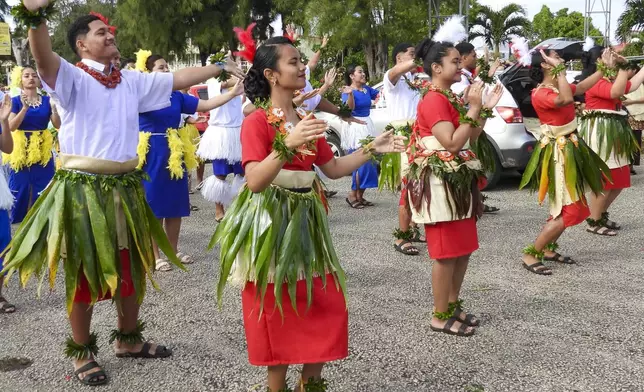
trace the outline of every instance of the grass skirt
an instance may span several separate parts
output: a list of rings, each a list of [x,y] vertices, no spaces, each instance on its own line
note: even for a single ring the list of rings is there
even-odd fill
[[[53,288],[60,260],[63,259],[68,313],[70,312],[82,275],[87,280],[91,299],[90,303],[95,303],[104,293],[108,293],[114,298],[119,298],[121,281],[120,248],[129,248],[131,275],[139,304],[144,298],[147,278],[157,287],[151,276],[156,264],[151,244],[153,240],[175,265],[184,268],[174,254],[163,229],[146,202],[141,183],[145,174],[139,171],[119,175],[96,175],[67,170],[59,170],[50,184],[43,192],[25,218],[7,249],[3,253],[5,260],[3,272],[8,278],[17,271],[23,288],[33,274],[40,278],[39,293],[48,269],[50,289]],[[119,221],[125,221],[124,227],[119,227]]]
[[[273,185],[259,193],[253,193],[245,186],[232,204],[223,221],[218,225],[209,245],[210,250],[216,244],[220,244],[220,277],[217,290],[219,304],[229,277],[243,286],[248,282],[255,283],[259,308],[263,309],[264,298],[270,283],[280,282],[286,284],[287,290],[283,291],[281,284],[272,285],[275,305],[283,316],[282,296],[287,292],[293,309],[298,309],[296,301],[299,280],[304,280],[308,308],[313,302],[313,279],[317,277],[321,278],[323,287],[327,285],[326,275],[332,273],[336,288],[346,293],[345,275],[332,244],[325,207],[319,195],[322,190],[318,182],[314,182],[314,189],[304,193],[295,192]]]

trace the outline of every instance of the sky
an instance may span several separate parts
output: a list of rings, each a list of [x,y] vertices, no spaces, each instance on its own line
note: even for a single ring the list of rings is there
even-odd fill
[[[562,8],[569,8],[570,11],[578,11],[584,14],[586,0],[544,0],[538,1],[512,0],[527,9],[527,17],[531,20],[541,9],[543,5],[548,6],[553,13]],[[617,26],[617,20],[624,10],[624,0],[590,0],[594,4],[593,11],[600,11],[605,8],[611,7],[610,30],[611,41],[615,39],[615,30]],[[480,3],[486,5],[499,9],[508,4],[509,0],[479,0]],[[605,27],[605,16],[602,14],[593,14],[593,25],[603,32]],[[602,1],[604,5],[602,8]]]

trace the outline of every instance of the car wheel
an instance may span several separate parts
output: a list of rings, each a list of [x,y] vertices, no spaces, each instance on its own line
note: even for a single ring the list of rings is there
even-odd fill
[[[345,154],[341,146],[341,142],[340,138],[337,134],[333,132],[329,132],[326,139],[328,144],[330,145],[331,149],[333,152],[335,157],[340,157],[345,155]]]
[[[487,172],[486,175],[487,180],[487,184],[484,190],[489,190],[495,187],[498,183],[501,177],[503,170],[498,154],[495,153],[494,156],[495,160],[495,164],[496,170],[493,172]]]

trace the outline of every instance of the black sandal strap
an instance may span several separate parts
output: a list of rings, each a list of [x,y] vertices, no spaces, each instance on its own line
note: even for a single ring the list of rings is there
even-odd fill
[[[457,319],[453,317],[448,320],[447,321],[443,327],[443,330],[451,332],[451,328],[452,328]]]
[[[466,335],[466,331],[469,327],[468,325],[462,322],[461,321],[461,325],[458,330],[458,334],[461,335]]]
[[[100,367],[96,361],[90,361],[90,362],[74,371],[74,374],[78,376],[79,374],[84,373],[88,371],[96,368],[100,368]]]

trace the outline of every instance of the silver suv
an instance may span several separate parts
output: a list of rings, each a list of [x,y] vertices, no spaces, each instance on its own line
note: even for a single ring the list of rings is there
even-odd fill
[[[534,136],[527,131],[523,121],[523,117],[513,97],[504,86],[504,94],[495,109],[495,117],[488,120],[484,128],[496,150],[497,168],[495,172],[487,174],[488,180],[488,189],[494,187],[499,180],[503,171],[517,170],[522,171],[527,164],[536,142]],[[341,132],[342,122],[338,117],[322,112],[317,112],[316,117],[327,120],[330,127],[327,135],[327,139],[337,157],[345,154],[341,146]],[[380,94],[377,100],[372,103],[370,117],[376,128],[377,133],[382,133],[387,125],[392,119],[388,117],[387,104],[384,94]],[[373,87],[382,92],[383,82]],[[421,77],[429,78],[424,73]]]

